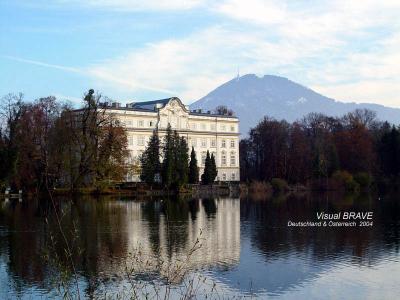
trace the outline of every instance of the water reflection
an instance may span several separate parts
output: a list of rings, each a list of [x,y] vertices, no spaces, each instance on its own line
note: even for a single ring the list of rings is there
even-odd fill
[[[379,201],[370,195],[358,195],[324,194],[324,195],[277,197],[268,201],[253,201],[249,199],[241,201],[241,222],[246,225],[242,237],[242,245],[244,235],[249,239],[251,246],[246,249],[243,245],[241,261],[237,271],[224,274],[223,281],[240,282],[251,282],[251,289],[257,293],[266,293],[270,295],[281,295],[311,282],[324,274],[350,266],[360,268],[366,267],[371,268],[383,261],[395,260],[400,275],[399,254],[399,233],[400,203],[396,198]],[[316,213],[321,211],[332,213],[343,211],[374,211],[374,226],[361,228],[287,228],[287,220],[298,221],[316,220]],[[246,251],[253,252],[256,247],[257,255],[248,255]],[[367,282],[357,282],[358,285],[368,287]],[[346,283],[340,278],[336,278],[337,282]],[[243,260],[247,263],[242,265]],[[248,288],[249,284],[243,287]]]
[[[51,266],[46,256],[47,252],[58,253],[62,263],[68,265],[63,253],[65,246],[63,238],[58,229],[55,217],[55,212],[61,217],[62,228],[71,246],[75,266],[79,272],[87,281],[87,292],[91,295],[99,281],[125,277],[126,267],[137,262],[138,257],[132,258],[132,254],[140,250],[140,263],[146,264],[148,272],[158,272],[161,277],[165,276],[163,269],[157,269],[155,264],[147,266],[147,262],[157,259],[162,259],[166,265],[185,260],[190,249],[200,239],[201,248],[191,254],[185,265],[190,269],[203,269],[217,266],[226,269],[238,263],[240,254],[240,201],[236,199],[179,199],[151,201],[140,201],[86,198],[75,201],[57,201],[56,212],[50,201],[41,201],[33,203],[24,202],[20,203],[14,202],[5,203],[1,210],[1,246],[2,264],[6,265],[6,272],[16,291],[24,291],[23,285],[36,287],[45,291],[51,288],[51,278],[56,266]]]
[[[2,202],[0,210],[0,298],[29,295],[40,296],[54,292],[54,274],[60,271],[57,261],[46,258],[46,253],[53,257],[56,252],[62,260],[65,244],[57,226],[55,212],[62,217],[62,228],[72,248],[74,264],[80,276],[80,284],[88,297],[98,294],[102,281],[112,282],[107,286],[112,290],[125,277],[127,264],[143,264],[146,272],[160,278],[166,276],[164,269],[144,262],[160,259],[169,264],[179,261],[185,261],[189,269],[201,273],[215,281],[228,293],[232,295],[252,293],[258,297],[275,296],[290,298],[312,298],[319,294],[340,299],[340,291],[358,299],[362,288],[373,294],[370,274],[385,274],[390,277],[380,285],[387,283],[387,296],[395,295],[396,291],[391,285],[390,279],[400,274],[399,252],[400,202],[397,198],[381,197],[366,195],[345,195],[325,194],[321,195],[280,196],[265,200],[239,199],[178,199],[146,201],[104,198],[58,199],[55,208],[50,201],[16,201]],[[314,220],[317,212],[333,213],[345,210],[374,212],[374,226],[365,228],[287,228],[288,220],[297,221]],[[200,237],[202,246],[187,259],[187,253]],[[131,257],[139,248],[141,257],[139,261]],[[333,288],[340,288],[330,295]]]

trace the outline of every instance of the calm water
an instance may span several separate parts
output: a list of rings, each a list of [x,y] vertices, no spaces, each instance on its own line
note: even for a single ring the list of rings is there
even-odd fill
[[[326,195],[279,197],[267,200],[233,199],[228,198],[143,201],[131,199],[90,198],[57,200],[54,207],[51,201],[0,201],[0,299],[61,297],[65,291],[76,297],[78,289],[81,297],[129,297],[133,292],[153,294],[157,291],[161,295],[167,291],[172,298],[179,298],[192,287],[200,299],[209,296],[213,298],[242,297],[292,299],[395,299],[399,297],[400,272],[400,198],[376,197],[369,195],[355,197]],[[287,221],[316,221],[316,212],[351,211],[374,211],[373,227],[359,228],[288,228]],[[72,259],[65,258],[65,237],[72,252]],[[56,215],[60,217],[64,235],[58,230]],[[72,270],[72,264],[76,271],[76,278]],[[168,280],[170,289],[165,289]]]

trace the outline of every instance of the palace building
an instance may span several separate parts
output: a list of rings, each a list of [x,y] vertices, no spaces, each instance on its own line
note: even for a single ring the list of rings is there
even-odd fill
[[[200,170],[200,176],[203,172],[207,150],[215,156],[218,172],[217,181],[240,181],[239,162],[239,121],[237,117],[233,116],[216,114],[209,111],[205,112],[198,110],[190,111],[188,106],[183,104],[181,100],[175,97],[165,99],[152,101],[130,103],[123,107],[118,103],[113,103],[107,107],[107,111],[112,114],[120,120],[127,130],[128,136],[128,148],[130,152],[130,163],[138,164],[139,158],[144,151],[149,140],[155,129],[158,130],[161,142],[166,130],[168,124],[182,136],[188,140],[189,153],[194,146]],[[140,181],[140,176],[139,171],[134,172],[127,175],[127,181]]]

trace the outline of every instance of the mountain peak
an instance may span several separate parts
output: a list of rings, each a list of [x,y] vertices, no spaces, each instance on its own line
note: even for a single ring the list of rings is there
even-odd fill
[[[248,130],[253,127],[266,115],[279,119],[284,119],[291,122],[301,118],[311,112],[317,112],[335,116],[339,116],[358,108],[367,108],[376,111],[379,118],[391,122],[396,123],[400,123],[400,109],[390,108],[375,104],[366,104],[344,103],[335,100],[324,96],[287,78],[274,75],[265,75],[260,77],[254,74],[246,74],[241,76],[234,78],[218,87],[199,100],[190,105],[191,109],[200,109],[211,110],[220,105],[225,105],[234,111],[239,118],[241,130],[242,134],[247,134]]]

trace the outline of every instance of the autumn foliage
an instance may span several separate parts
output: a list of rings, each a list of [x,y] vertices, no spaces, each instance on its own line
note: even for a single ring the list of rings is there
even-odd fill
[[[2,98],[0,138],[0,183],[2,187],[10,186],[14,189],[21,189],[36,192],[57,187],[64,187],[74,190],[85,186],[100,187],[105,184],[114,181],[122,180],[126,174],[127,142],[126,132],[115,117],[109,114],[99,105],[101,97],[91,90],[84,96],[83,108],[78,111],[73,110],[69,105],[63,105],[57,101],[55,97],[41,98],[33,102],[24,102],[22,95],[8,95]]]
[[[241,172],[241,179],[245,181],[270,181],[274,178],[281,178],[292,184],[300,183],[305,184],[315,181],[331,178],[335,172],[344,171],[355,176],[363,185],[370,182],[370,178],[375,178],[375,183],[397,181],[400,175],[400,132],[398,127],[377,120],[374,112],[367,110],[357,110],[340,117],[330,117],[322,114],[312,113],[297,122],[292,123],[267,117],[262,120],[249,132],[249,136],[241,141],[240,146]]]

